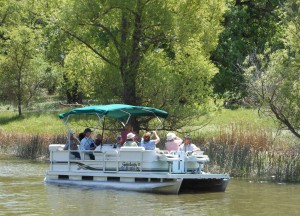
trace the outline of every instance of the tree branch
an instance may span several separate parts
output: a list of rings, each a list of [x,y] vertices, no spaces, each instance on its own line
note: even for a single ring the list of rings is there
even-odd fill
[[[85,41],[83,39],[67,30],[64,30],[63,28],[64,33],[65,32],[69,35],[73,37],[82,43],[87,47],[92,50],[92,51],[106,62],[111,65],[118,68],[118,65],[117,65],[111,61],[102,54],[99,52],[93,47]]]
[[[287,126],[288,130],[289,130],[298,138],[300,138],[300,135],[291,124],[289,121],[281,111],[277,109],[277,108],[274,104],[270,104],[271,111],[275,114],[276,118],[285,125]]]
[[[106,27],[102,24],[98,22],[96,22],[98,23],[94,22],[90,24],[86,24],[88,25],[92,25],[93,26],[102,28],[105,32],[109,34],[112,39],[113,42],[116,48],[118,53],[120,54],[119,44],[115,37],[107,27]]]

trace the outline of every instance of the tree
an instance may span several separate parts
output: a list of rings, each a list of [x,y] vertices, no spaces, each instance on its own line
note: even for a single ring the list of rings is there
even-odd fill
[[[11,32],[10,37],[7,43],[7,54],[1,57],[1,61],[2,87],[9,96],[11,101],[17,102],[18,109],[19,115],[22,115],[22,104],[26,104],[36,95],[37,91],[45,80],[45,72],[48,66],[44,61],[42,56],[37,49],[37,46],[35,46],[36,40],[35,32],[34,34],[31,29],[24,27],[19,27],[18,29]]]
[[[216,47],[218,35],[222,29],[219,24],[225,9],[224,2],[219,0],[209,1],[204,1],[200,4],[196,1],[160,1],[156,0],[106,1],[93,0],[87,1],[79,0],[67,1],[62,8],[61,16],[55,24],[76,42],[87,47],[98,59],[100,67],[97,72],[103,77],[102,82],[98,79],[100,85],[108,87],[101,90],[103,95],[107,94],[102,92],[115,92],[114,100],[133,105],[146,105],[173,110],[173,113],[185,110],[181,117],[194,115],[197,110],[205,109],[211,95],[210,79],[217,71],[209,59],[210,52]],[[132,122],[138,131],[139,122]],[[118,83],[105,83],[112,79]],[[84,73],[89,73],[87,68],[83,68]]]
[[[281,4],[286,1],[272,0],[236,0],[230,2],[228,9],[225,14],[224,25],[225,30],[221,33],[218,46],[212,54],[211,58],[218,67],[219,71],[213,79],[214,88],[215,92],[221,95],[233,98],[245,97],[247,94],[244,87],[245,78],[242,70],[239,70],[238,65],[242,64],[247,56],[252,53],[263,54],[267,49],[271,49],[274,51],[283,48],[283,44],[280,38],[283,31],[281,23],[282,9]]]
[[[260,105],[261,111],[275,118],[279,124],[280,129],[287,129],[298,138],[300,138],[300,57],[300,33],[299,35],[300,23],[298,17],[300,6],[300,0],[292,0],[284,5],[285,16],[284,18],[285,34],[282,39],[285,45],[285,49],[278,50],[275,52],[266,53],[263,55],[252,55],[248,57],[244,66],[248,82],[248,89],[253,97],[257,99]]]
[[[5,6],[1,11],[2,22],[1,27],[1,33],[0,33],[2,40],[1,42],[2,52],[0,56],[0,63],[1,67],[0,71],[1,75],[0,79],[2,90],[2,94],[10,96],[5,98],[17,104],[19,115],[22,115],[22,105],[28,103],[37,93],[39,89],[46,79],[47,74],[45,73],[48,67],[47,63],[44,61],[43,52],[43,43],[42,32],[40,26],[41,25],[39,17],[35,16],[34,10],[30,6],[28,1],[24,2],[14,1],[11,2],[5,1]]]

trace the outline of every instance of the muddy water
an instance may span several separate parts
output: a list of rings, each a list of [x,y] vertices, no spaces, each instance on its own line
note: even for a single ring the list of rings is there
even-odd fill
[[[48,163],[41,163],[9,158],[0,155],[0,215],[231,215],[237,216],[240,215],[300,215],[300,184],[279,184],[263,182],[251,182],[243,180],[231,180],[225,193],[186,194],[182,195],[162,195],[110,190],[98,189],[82,187],[78,188],[67,186],[60,186],[44,184],[43,180],[44,174],[48,167]]]

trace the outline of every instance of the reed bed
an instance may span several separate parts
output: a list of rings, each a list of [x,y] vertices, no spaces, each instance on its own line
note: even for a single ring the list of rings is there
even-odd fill
[[[300,182],[300,146],[288,144],[283,140],[275,139],[271,129],[253,127],[252,125],[233,124],[225,127],[220,127],[217,133],[213,136],[205,136],[199,132],[192,134],[193,138],[193,143],[197,144],[210,158],[210,163],[207,164],[205,168],[207,172],[216,173],[228,173],[233,177],[240,177],[255,180],[263,180],[281,182]],[[37,160],[49,160],[49,155],[48,146],[52,143],[65,143],[67,139],[66,134],[52,135],[30,135],[18,133],[5,133],[0,131],[0,152],[7,154],[12,154],[22,158]],[[161,143],[157,146],[162,149],[164,148],[164,137],[162,136]],[[160,134],[165,134],[168,132],[160,132]],[[111,141],[114,142],[113,137]]]
[[[5,133],[0,130],[0,152],[4,154],[9,154],[14,155],[21,158],[35,160],[45,160],[49,159],[49,152],[48,147],[50,143],[66,143],[66,135],[31,135],[19,133]]]
[[[200,148],[210,157],[210,163],[206,169],[211,172],[224,172],[228,173],[233,177],[241,177],[260,180],[272,180],[278,182],[300,182],[300,146],[290,145],[292,144],[287,145],[283,140],[275,139],[271,129],[257,128],[248,125],[234,124],[231,126],[219,129],[219,133],[215,137],[209,138],[204,138],[199,134],[194,134],[194,143],[199,143]]]

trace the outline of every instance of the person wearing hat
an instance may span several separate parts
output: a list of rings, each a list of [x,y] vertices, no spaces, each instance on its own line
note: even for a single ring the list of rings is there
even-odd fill
[[[91,146],[93,150],[94,149],[98,146],[96,146],[94,141],[91,136],[92,130],[90,128],[86,128],[84,131],[85,137],[81,140],[80,145],[80,150],[91,150]],[[95,158],[93,154],[94,153],[89,153],[90,159],[92,160],[96,159]]]
[[[156,131],[151,132],[153,133],[147,132],[143,135],[143,137],[141,141],[141,146],[145,148],[145,150],[154,150],[157,143],[158,144],[160,141],[160,139],[156,132]],[[156,135],[155,136],[155,139],[150,139],[152,134]]]
[[[171,133],[171,132],[167,134],[167,140],[165,144],[165,146],[166,150],[171,151],[177,151],[179,150],[179,146],[181,145],[183,140],[177,136],[176,135],[175,133]]]
[[[183,144],[180,145],[180,149],[179,149],[180,151],[189,152],[199,151],[200,149],[194,144],[192,144],[192,137],[190,135],[186,135],[184,138]]]
[[[136,142],[134,140],[135,134],[130,132],[130,133],[127,134],[127,139],[125,143],[124,142],[123,146],[136,147],[138,146]]]
[[[131,124],[129,123],[128,122],[125,126],[125,131],[124,129],[121,133],[122,140],[122,144],[124,144],[126,142],[127,138],[127,134],[132,133],[135,135],[134,140],[135,141],[139,140],[138,139],[138,135],[137,133],[133,131],[133,128]]]

